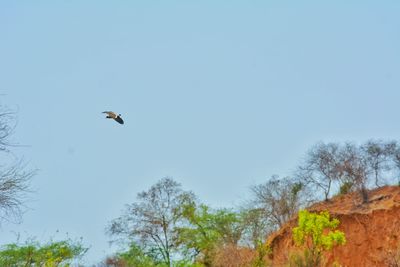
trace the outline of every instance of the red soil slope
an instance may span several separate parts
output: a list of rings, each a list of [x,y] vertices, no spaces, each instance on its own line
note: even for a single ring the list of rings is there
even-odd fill
[[[326,266],[331,266],[335,260],[343,266],[369,267],[380,266],[394,266],[389,263],[394,259],[396,253],[400,251],[400,186],[387,186],[373,190],[369,194],[369,202],[365,204],[361,204],[361,198],[357,193],[353,193],[336,197],[327,202],[317,203],[307,210],[314,212],[326,210],[330,212],[331,216],[340,220],[339,230],[344,231],[347,241],[346,245],[334,248],[332,252],[326,254]],[[292,240],[292,228],[296,226],[298,218],[294,218],[277,232],[271,236],[268,240],[273,252],[270,258],[272,261],[273,266],[283,266],[292,252],[297,250]]]

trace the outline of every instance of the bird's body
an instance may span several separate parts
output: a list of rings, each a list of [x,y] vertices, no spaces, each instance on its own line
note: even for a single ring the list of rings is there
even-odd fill
[[[118,114],[118,115],[115,113],[111,111],[104,111],[103,113],[107,114],[107,117],[105,118],[113,119],[119,123],[122,124],[124,124],[124,122],[121,117],[121,114]]]

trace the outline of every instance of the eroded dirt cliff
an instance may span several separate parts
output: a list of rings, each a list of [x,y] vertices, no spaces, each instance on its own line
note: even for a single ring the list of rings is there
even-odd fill
[[[326,202],[317,203],[308,209],[309,211],[316,212],[328,210],[331,216],[340,220],[340,224],[339,229],[345,233],[347,241],[346,245],[334,248],[333,251],[325,255],[327,266],[331,266],[335,260],[343,266],[367,267],[382,266],[390,266],[400,249],[400,186],[387,186],[370,191],[368,203],[362,204],[359,194],[353,193],[336,197]],[[298,218],[294,218],[277,232],[272,235],[267,241],[270,245],[272,249],[272,253],[270,257],[273,266],[284,266],[287,261],[290,254],[299,250],[295,246],[292,240],[292,228],[296,226]]]

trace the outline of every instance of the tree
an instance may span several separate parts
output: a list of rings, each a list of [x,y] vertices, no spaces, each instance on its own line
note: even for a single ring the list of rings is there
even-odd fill
[[[307,204],[308,204],[308,195],[303,184],[287,178],[282,179],[277,176],[273,176],[270,180],[263,184],[256,185],[251,188],[254,197],[253,202],[254,206],[264,211],[264,216],[269,220],[278,228],[283,226],[283,224],[289,220],[292,216],[296,214],[299,208]]]
[[[236,213],[227,209],[222,209],[212,210],[206,205],[202,204],[198,205],[193,201],[188,203],[187,203],[181,207],[183,216],[186,220],[186,223],[182,226],[177,228],[177,240],[185,255],[198,261],[199,261],[206,266],[213,266],[214,259],[217,247],[229,245],[237,246],[243,231],[243,225],[241,222],[239,214]]]
[[[214,226],[217,232],[219,232],[221,236],[223,244],[237,245],[242,236],[244,226],[241,220],[240,214],[230,209],[226,208],[221,208],[214,211]]]
[[[50,242],[46,244],[41,244],[34,241],[30,241],[22,245],[14,243],[3,246],[0,249],[0,266],[8,267],[39,266],[69,266],[74,260],[78,260],[86,253],[88,249],[83,247],[81,243],[70,240],[63,240],[65,241]]]
[[[392,160],[394,163],[396,169],[399,174],[400,172],[400,148],[398,145],[393,152],[392,156]],[[400,187],[400,175],[398,175],[398,184]]]
[[[18,222],[21,217],[23,205],[26,200],[26,196],[29,191],[30,181],[35,172],[36,171],[29,171],[21,160],[12,161],[9,156],[10,152],[9,148],[14,144],[9,140],[14,131],[16,118],[14,112],[8,110],[4,107],[0,106],[0,131],[0,151],[4,157],[5,162],[9,162],[7,164],[0,166],[0,221],[5,221]]]
[[[342,245],[346,243],[346,241],[344,233],[336,229],[340,223],[338,219],[331,219],[329,213],[326,211],[318,213],[311,213],[306,210],[300,210],[298,217],[298,226],[292,229],[294,243],[298,246],[305,246],[306,248],[304,256],[305,259],[298,258],[296,259],[298,266],[313,267],[319,267],[321,263],[322,252],[331,250],[335,245]]]
[[[367,166],[374,177],[376,187],[379,187],[382,179],[381,174],[386,171],[387,173],[391,168],[391,164],[392,159],[397,147],[397,142],[393,141],[387,142],[370,140],[361,146],[361,150],[364,154],[366,161]]]
[[[264,209],[258,207],[254,208],[254,205],[250,204],[251,206],[247,208],[241,210],[240,215],[243,226],[243,230],[241,242],[246,246],[252,249],[255,253],[251,266],[258,267],[266,266],[265,261],[266,261],[265,257],[271,252],[270,248],[266,242],[268,237],[276,228],[276,224],[275,224],[265,216],[265,212]]]
[[[364,154],[362,154],[360,149],[351,143],[346,143],[343,148],[340,156],[342,164],[341,169],[345,180],[349,181],[349,183],[355,186],[360,193],[364,204],[368,201],[368,185],[369,175],[368,162]]]
[[[396,141],[378,141],[370,140],[362,145],[356,145],[349,142],[342,144],[330,143],[328,144],[320,143],[313,147],[308,153],[304,162],[298,168],[296,175],[299,179],[306,182],[308,186],[322,190],[326,201],[330,195],[331,189],[335,186],[339,186],[340,192],[345,193],[353,191],[360,191],[364,203],[368,201],[368,188],[374,183],[375,186],[380,186],[393,172],[395,166],[400,169],[400,151]]]
[[[117,253],[116,255],[107,258],[105,262],[105,266],[124,267],[132,266],[139,267],[155,267],[157,266],[155,262],[150,256],[146,255],[146,254],[140,246],[134,243],[131,243],[127,251]]]
[[[322,190],[324,194],[325,200],[328,200],[332,187],[332,185],[335,181],[339,181],[342,175],[341,163],[339,158],[340,150],[340,145],[333,143],[323,144],[325,143],[320,143],[315,146],[308,152],[305,160],[303,164],[299,166],[296,174],[301,181],[305,181],[307,184],[318,189]]]
[[[275,228],[272,222],[265,216],[265,212],[263,208],[257,207],[255,209],[253,204],[252,207],[246,208],[240,211],[241,220],[243,225],[242,242],[246,244],[249,247],[256,249],[262,245],[263,245],[268,235],[273,232]]]
[[[97,266],[112,267],[167,267],[168,265],[162,262],[156,262],[158,261],[151,256],[153,255],[149,255],[137,244],[133,243],[129,245],[128,250],[116,253],[115,255],[107,257],[108,258]],[[182,259],[184,260],[180,260],[174,261],[173,266],[176,267],[204,267],[203,265],[194,263],[188,260]]]
[[[182,218],[179,207],[186,201],[192,201],[194,195],[190,192],[183,191],[179,183],[170,178],[163,178],[149,189],[138,194],[137,197],[138,201],[127,206],[123,215],[112,221],[108,229],[108,233],[112,236],[122,237],[122,239],[139,244],[144,250],[146,254],[150,254],[154,257],[156,261],[165,263],[168,266],[172,266],[172,257],[177,248],[175,233],[175,229]]]
[[[0,116],[0,151],[7,152],[8,150],[9,152],[8,147],[10,147],[11,143],[9,139],[12,134],[13,134],[15,127],[15,113],[0,104],[0,111],[1,109]]]

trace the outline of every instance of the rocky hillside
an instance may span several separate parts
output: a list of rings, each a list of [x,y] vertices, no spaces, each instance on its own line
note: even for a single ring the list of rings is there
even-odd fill
[[[362,205],[360,196],[356,193],[349,194],[336,197],[328,201],[315,204],[309,210],[315,212],[326,210],[334,217],[340,220],[340,224],[339,229],[345,233],[347,241],[346,245],[334,248],[332,252],[325,255],[327,262],[327,266],[331,266],[335,260],[343,266],[371,267],[374,266],[392,266],[395,255],[399,256],[400,246],[400,186],[387,186],[371,191],[369,195],[369,202]],[[273,266],[282,266],[287,261],[289,254],[297,250],[292,240],[292,229],[297,223],[297,218],[294,218],[283,227],[269,238],[268,241],[272,249],[272,253],[270,257]]]

